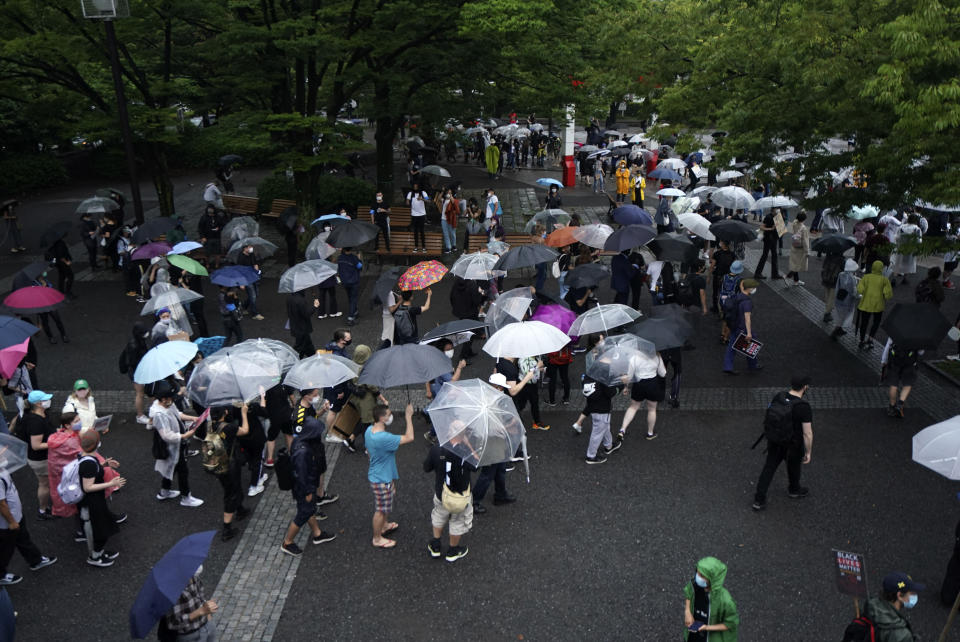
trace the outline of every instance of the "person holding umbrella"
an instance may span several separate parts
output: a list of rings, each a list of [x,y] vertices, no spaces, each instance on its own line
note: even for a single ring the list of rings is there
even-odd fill
[[[214,601],[205,599],[203,586],[199,580],[204,566],[201,564],[191,577],[175,603],[168,613],[163,616],[160,625],[160,632],[164,629],[170,634],[174,635],[176,640],[193,640],[197,642],[214,642],[216,638],[216,633],[211,621],[212,616],[218,611],[219,605]]]
[[[208,259],[212,260],[214,269],[219,268],[222,254],[221,237],[222,228],[227,221],[225,216],[214,204],[208,203],[198,223],[198,230],[199,240],[204,246]]]
[[[345,289],[348,299],[348,315],[346,321],[347,326],[354,326],[358,313],[358,289],[363,262],[359,256],[353,253],[352,248],[346,247],[341,249],[337,264],[337,274],[341,284]]]
[[[386,549],[396,547],[396,541],[385,537],[396,531],[400,527],[397,523],[388,521],[390,512],[392,512],[395,493],[395,481],[398,477],[395,454],[399,446],[414,442],[413,407],[409,402],[405,409],[406,430],[403,436],[391,433],[385,429],[393,423],[393,413],[388,406],[378,405],[373,409],[374,423],[365,431],[364,441],[370,460],[367,477],[375,499],[375,511],[372,524],[373,530],[372,546]]]
[[[419,332],[416,317],[429,310],[432,297],[432,288],[426,288],[427,297],[423,306],[411,306],[413,291],[406,290],[401,292],[401,301],[390,310],[394,318],[394,340],[393,345],[397,346],[412,343],[417,343],[419,339]]]
[[[223,524],[221,536],[222,541],[227,541],[235,537],[238,532],[233,526],[234,516],[241,521],[249,514],[249,510],[243,506],[243,491],[241,479],[242,466],[239,455],[235,455],[237,443],[240,439],[248,435],[250,431],[247,405],[243,404],[240,409],[240,423],[229,421],[228,407],[219,407],[212,409],[210,415],[214,428],[208,435],[207,440],[213,435],[218,436],[226,457],[225,467],[213,471],[223,489]],[[204,450],[208,448],[206,440]]]
[[[923,350],[909,349],[896,345],[892,338],[888,338],[881,357],[881,385],[888,386],[889,406],[886,411],[887,416],[900,418],[904,417],[904,404],[909,395],[916,380],[920,357]]]
[[[320,307],[319,299],[314,299],[311,307],[306,298],[304,289],[288,295],[286,305],[290,332],[294,339],[294,348],[298,353],[301,359],[315,354],[316,350],[311,338],[312,327],[311,320],[313,311]]]
[[[779,209],[775,208],[770,210],[762,220],[760,227],[763,233],[762,242],[762,252],[754,273],[754,279],[759,279],[761,280],[766,278],[763,274],[763,269],[769,256],[771,267],[771,279],[781,279],[778,267],[779,254],[778,245],[780,238],[775,225],[775,215],[779,213]]]
[[[449,546],[445,557],[446,561],[452,563],[467,555],[468,547],[460,545],[462,536],[468,533],[472,527],[473,509],[470,487],[470,474],[476,468],[466,462],[454,452],[433,443],[423,465],[424,472],[435,472],[435,478],[431,521],[433,538],[428,542],[428,552],[432,558],[437,559],[443,556],[441,536],[444,528],[449,525]],[[451,447],[466,443],[461,433],[457,433],[450,439]]]
[[[264,318],[259,312],[257,307],[258,289],[258,283],[254,282],[247,285],[240,286],[240,289],[245,291],[247,295],[246,307],[251,316],[255,320],[263,320]],[[259,276],[261,273],[259,259],[255,253],[253,245],[245,245],[236,261],[236,265],[247,266],[254,270]]]

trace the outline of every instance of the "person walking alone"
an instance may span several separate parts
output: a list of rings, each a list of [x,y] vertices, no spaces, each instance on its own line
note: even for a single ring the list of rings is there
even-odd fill
[[[804,224],[807,214],[801,211],[791,225],[791,246],[789,258],[790,271],[784,277],[785,282],[788,286],[791,278],[795,286],[806,285],[800,278],[799,273],[808,270],[808,258],[810,247],[809,228]]]
[[[764,435],[767,439],[767,454],[765,463],[756,486],[754,501],[752,507],[755,512],[766,509],[768,488],[778,467],[782,461],[786,461],[789,484],[788,495],[791,499],[800,499],[809,495],[809,489],[800,485],[803,464],[809,464],[811,460],[813,439],[811,406],[803,398],[812,383],[809,376],[796,376],[791,381],[790,390],[785,393],[778,393],[774,398],[767,412]],[[779,426],[769,425],[775,418],[782,422]],[[777,433],[785,438],[781,440],[770,431],[777,428]]]
[[[893,296],[891,281],[883,274],[884,266],[881,261],[875,260],[872,264],[870,273],[861,278],[857,286],[857,293],[861,297],[857,307],[859,312],[857,327],[860,341],[858,345],[859,349],[871,349],[873,345],[873,339],[879,327],[886,304]],[[867,329],[870,325],[869,338],[867,340]]]

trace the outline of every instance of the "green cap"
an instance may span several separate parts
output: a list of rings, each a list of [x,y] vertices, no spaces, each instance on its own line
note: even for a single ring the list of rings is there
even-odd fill
[[[89,389],[88,382],[84,379],[79,379],[75,381],[73,387],[74,391],[82,389]]]

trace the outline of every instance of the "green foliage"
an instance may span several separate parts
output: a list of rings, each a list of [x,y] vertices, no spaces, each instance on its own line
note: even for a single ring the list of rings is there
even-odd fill
[[[257,186],[258,211],[263,212],[270,212],[272,201],[276,199],[292,200],[296,200],[296,190],[293,182],[284,175],[278,173],[263,179]]]
[[[253,167],[268,167],[276,163],[276,149],[268,134],[251,114],[250,123],[237,116],[226,117],[212,127],[198,128],[189,123],[184,126],[181,140],[171,151],[171,164],[176,167],[214,169],[220,157],[229,154],[236,154],[242,156],[244,160],[243,165]]]
[[[0,157],[0,174],[3,178],[3,197],[13,196],[61,184],[66,180],[66,173],[63,166],[57,158],[51,154],[21,154],[14,156],[8,156]]]
[[[318,180],[317,199],[317,212],[323,214],[337,212],[339,207],[344,207],[352,216],[358,207],[368,205],[374,201],[376,190],[374,185],[361,179],[324,175]]]

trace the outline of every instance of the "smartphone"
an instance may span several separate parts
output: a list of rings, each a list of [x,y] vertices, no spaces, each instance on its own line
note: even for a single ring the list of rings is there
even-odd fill
[[[699,621],[696,621],[692,624],[691,624],[688,630],[691,632],[697,632],[705,625],[704,623]]]

